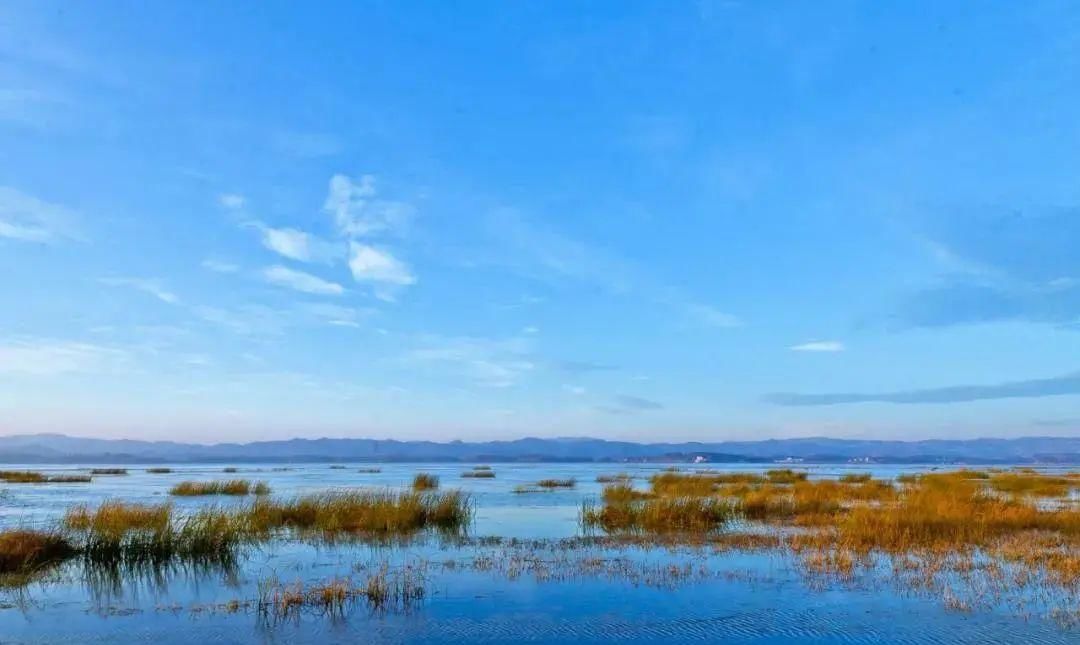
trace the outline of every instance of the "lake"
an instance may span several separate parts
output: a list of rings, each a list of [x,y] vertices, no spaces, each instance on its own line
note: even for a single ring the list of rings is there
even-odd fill
[[[745,549],[723,544],[671,541],[609,540],[581,526],[582,503],[601,496],[600,475],[624,472],[642,481],[665,467],[651,464],[491,464],[495,478],[462,478],[472,464],[389,464],[236,464],[236,473],[223,473],[224,464],[171,464],[172,473],[146,473],[152,465],[124,465],[127,475],[95,475],[90,483],[4,484],[0,496],[0,528],[56,526],[73,504],[94,507],[109,499],[155,504],[169,501],[180,514],[211,504],[228,508],[252,503],[245,497],[175,497],[168,492],[177,482],[241,478],[267,482],[274,498],[361,487],[407,489],[418,471],[438,475],[442,489],[458,488],[471,494],[475,513],[466,535],[419,534],[398,542],[314,541],[284,537],[244,547],[235,560],[223,563],[159,563],[106,570],[89,570],[78,561],[67,562],[39,579],[0,591],[0,642],[65,643],[122,642],[425,642],[668,642],[837,643],[1080,642],[1078,588],[1029,586],[1005,593],[975,572],[933,587],[906,582],[903,572],[884,565],[861,568],[854,576],[816,575],[795,555],[783,549]],[[269,611],[259,608],[276,594],[315,588],[332,581],[353,587],[376,577],[391,591],[382,603],[349,599],[333,606],[300,604],[291,610]],[[864,471],[886,480],[931,467],[794,464],[814,481]],[[521,493],[514,490],[547,478],[577,480],[575,488]],[[85,474],[88,469],[67,465],[4,466],[52,475]],[[703,464],[695,466],[733,472],[762,472],[767,466]]]

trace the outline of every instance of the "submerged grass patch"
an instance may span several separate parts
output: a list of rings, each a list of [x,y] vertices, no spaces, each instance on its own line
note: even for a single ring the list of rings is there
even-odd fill
[[[574,488],[576,485],[576,478],[569,478],[567,479],[544,479],[535,483],[537,487],[546,489],[565,488]]]
[[[124,475],[128,474],[127,469],[121,468],[94,468],[90,470],[90,475]]]
[[[269,486],[263,482],[252,482],[248,480],[237,479],[235,480],[211,481],[204,482],[186,481],[178,483],[170,489],[170,495],[183,496],[233,495],[240,496],[252,494],[265,495],[271,492]]]
[[[151,468],[147,468],[145,472],[152,474],[167,474],[173,472],[171,468],[165,467],[155,467]]]
[[[461,476],[464,478],[482,478],[486,479],[495,478],[495,472],[491,470],[475,470],[463,472]]]

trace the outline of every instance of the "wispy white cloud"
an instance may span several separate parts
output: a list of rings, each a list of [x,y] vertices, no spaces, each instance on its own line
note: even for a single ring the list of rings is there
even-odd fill
[[[238,265],[228,262],[209,258],[202,261],[201,264],[202,268],[211,271],[219,273],[236,273],[239,269]]]
[[[808,352],[841,352],[845,350],[845,346],[842,342],[826,340],[824,341],[812,341],[791,346],[789,349],[793,351]]]
[[[333,216],[336,227],[341,235],[349,238],[369,236],[382,233],[400,233],[410,222],[414,213],[413,207],[405,202],[381,199],[377,197],[376,181],[374,175],[363,175],[355,180],[339,173],[331,178],[327,197],[324,204],[324,209]]]
[[[339,295],[344,293],[344,288],[339,284],[325,280],[311,274],[295,270],[279,265],[275,265],[264,269],[262,274],[265,280],[271,284],[307,293],[325,295]]]
[[[22,241],[49,243],[63,238],[79,239],[74,225],[78,218],[76,213],[66,207],[44,201],[10,187],[0,186],[0,237]]]
[[[701,323],[708,326],[723,328],[728,328],[739,327],[744,323],[735,315],[725,312],[708,305],[696,304],[688,304],[687,309],[688,313],[695,319]]]
[[[243,209],[246,204],[246,199],[243,195],[236,193],[225,193],[218,196],[218,201],[221,206],[229,210],[236,211]]]
[[[310,236],[305,232],[289,228],[276,229],[272,228],[263,228],[263,246],[287,258],[306,262],[311,260]]]
[[[350,307],[327,303],[307,303],[299,306],[301,312],[330,325],[346,327],[361,327],[361,321],[375,313],[372,309]]]
[[[263,245],[268,249],[284,257],[301,262],[315,262],[330,263],[342,259],[346,256],[346,247],[341,243],[329,242],[307,232],[292,228],[275,228],[266,226],[259,222],[251,222],[247,225],[256,228],[260,233]]]
[[[0,373],[23,374],[44,376],[68,373],[101,371],[114,368],[126,362],[129,357],[126,351],[96,344],[51,339],[31,338],[15,338],[0,342]]]
[[[441,337],[425,337],[423,345],[406,353],[403,358],[406,363],[433,363],[446,365],[455,373],[482,387],[504,388],[514,386],[526,375],[535,369],[536,365],[531,356],[531,344],[524,338],[491,339],[470,337],[445,338]]]
[[[98,281],[106,286],[129,288],[152,296],[163,302],[170,304],[176,304],[180,301],[179,297],[164,287],[158,280],[142,278],[122,277],[110,277],[108,278],[102,278]]]
[[[597,406],[598,410],[611,414],[622,415],[636,414],[642,412],[660,410],[665,407],[663,404],[653,400],[631,395],[617,395],[611,404]]]
[[[392,300],[397,289],[415,284],[418,280],[407,265],[395,257],[388,251],[352,241],[350,248],[349,268],[356,282],[373,284],[377,297]]]

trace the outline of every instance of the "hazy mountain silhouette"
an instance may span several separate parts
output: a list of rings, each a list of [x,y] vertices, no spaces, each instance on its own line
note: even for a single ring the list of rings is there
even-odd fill
[[[813,462],[867,461],[881,463],[1080,463],[1080,437],[1031,437],[1008,439],[893,441],[810,438],[743,441],[662,443],[640,443],[587,438],[526,438],[504,441],[468,442],[405,441],[343,438],[298,439],[244,443],[194,444],[176,442],[80,438],[57,434],[0,436],[0,462],[67,462],[321,461],[654,461],[769,462],[789,459]]]

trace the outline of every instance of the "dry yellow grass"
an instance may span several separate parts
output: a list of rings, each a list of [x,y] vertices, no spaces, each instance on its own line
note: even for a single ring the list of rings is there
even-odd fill
[[[0,574],[24,574],[70,556],[75,550],[74,546],[64,537],[54,532],[20,529],[0,531]]]
[[[470,498],[457,490],[439,493],[399,492],[389,491],[376,491],[334,492],[300,497],[287,501],[258,500],[248,512],[248,519],[254,530],[265,531],[285,527],[329,533],[341,531],[346,532],[382,534],[406,534],[428,528],[451,530],[463,528],[471,518],[472,507]]]
[[[250,482],[249,480],[237,479],[235,480],[200,482],[190,481],[181,482],[170,488],[170,494],[178,496],[194,496],[227,495],[242,496],[250,494],[264,495],[270,493],[270,487],[263,482]]]
[[[439,477],[428,473],[418,473],[414,478],[412,484],[412,488],[417,491],[436,490],[439,486]]]

